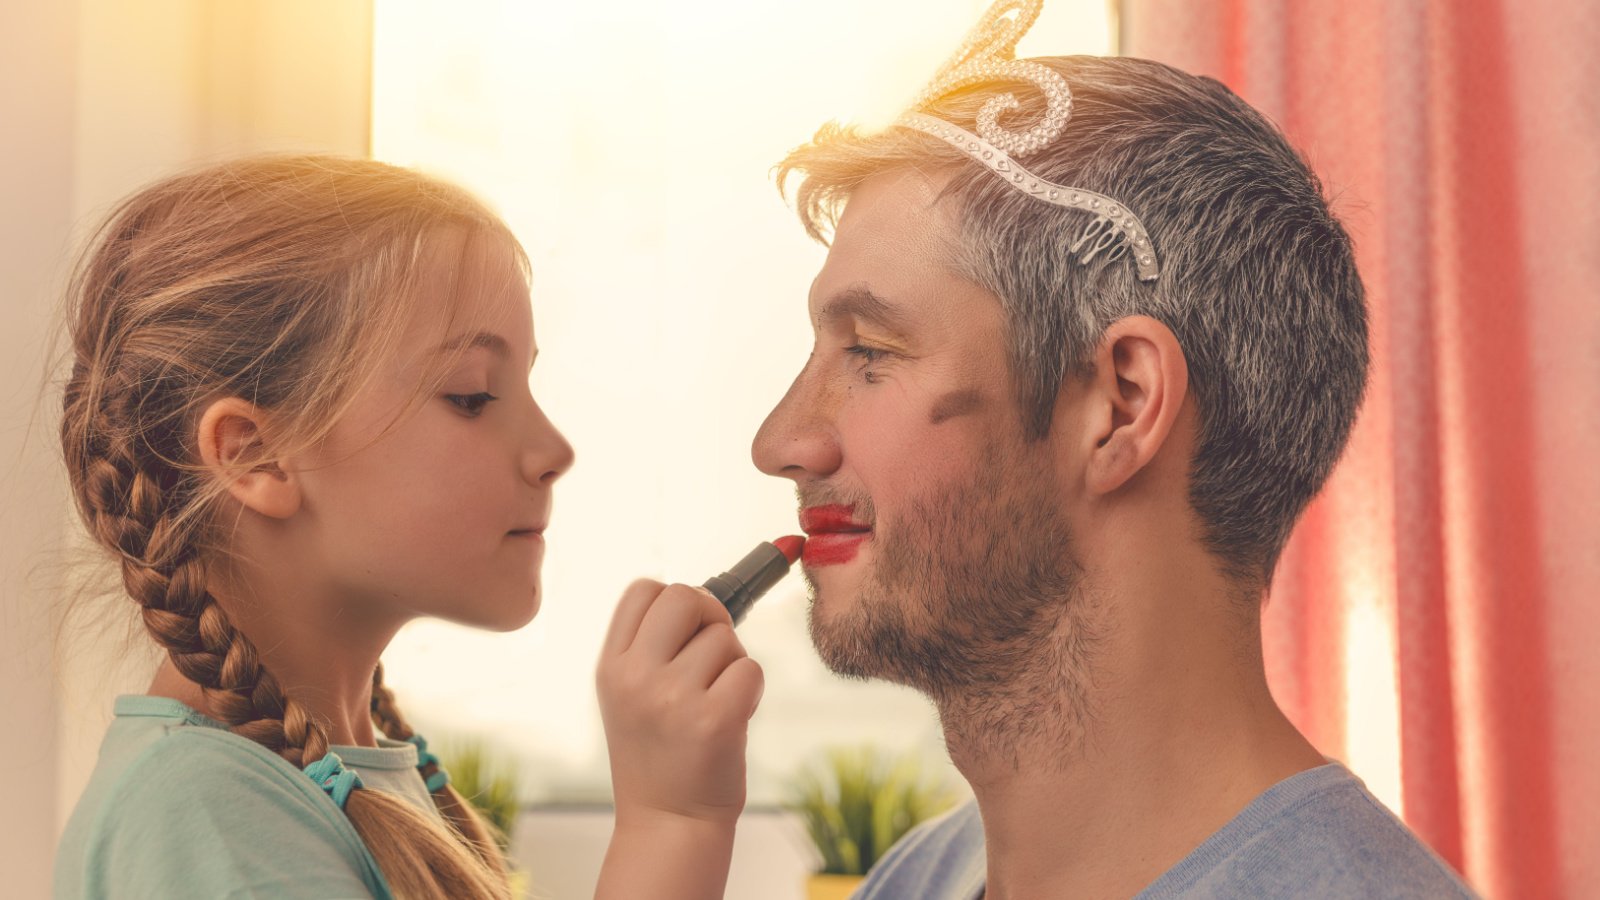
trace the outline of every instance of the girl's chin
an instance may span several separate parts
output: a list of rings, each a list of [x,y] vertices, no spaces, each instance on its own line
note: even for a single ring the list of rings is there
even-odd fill
[[[502,598],[503,602],[494,605],[468,609],[458,609],[439,617],[467,627],[499,633],[516,631],[529,624],[536,616],[541,604],[539,587],[535,584],[526,596],[515,598]]]
[[[518,630],[527,625],[535,618],[540,607],[540,595],[536,586],[524,606],[502,620],[486,624],[485,629],[497,632],[509,632]]]

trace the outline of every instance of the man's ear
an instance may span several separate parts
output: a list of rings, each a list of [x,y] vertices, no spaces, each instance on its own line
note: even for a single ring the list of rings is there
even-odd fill
[[[197,442],[201,461],[213,476],[224,482],[229,494],[244,506],[265,516],[280,519],[286,518],[298,510],[302,499],[299,481],[266,454],[264,431],[267,415],[254,405],[235,396],[214,401],[204,410],[197,428]]]
[[[1122,487],[1148,464],[1168,441],[1187,395],[1187,363],[1176,337],[1164,324],[1148,316],[1131,316],[1111,324],[1094,353],[1094,371],[1087,386],[1088,455],[1085,475],[1088,489],[1094,494],[1108,494]]]

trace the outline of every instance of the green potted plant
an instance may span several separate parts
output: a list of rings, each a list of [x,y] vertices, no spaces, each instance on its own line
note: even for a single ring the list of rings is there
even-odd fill
[[[492,758],[481,740],[463,740],[446,745],[439,753],[441,766],[449,772],[452,786],[491,823],[494,838],[504,854],[508,852],[520,805],[516,772],[510,764]],[[513,898],[525,897],[529,884],[529,874],[513,868],[510,874]]]
[[[847,898],[878,859],[911,828],[951,807],[957,798],[946,782],[928,774],[915,754],[897,758],[869,745],[825,749],[819,760],[802,768],[790,781],[790,808],[799,813],[820,856],[822,866],[808,881],[809,900],[831,900]]]

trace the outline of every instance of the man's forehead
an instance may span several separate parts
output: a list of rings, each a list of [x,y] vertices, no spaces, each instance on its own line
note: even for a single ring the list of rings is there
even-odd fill
[[[856,238],[870,240],[876,237],[903,233],[907,236],[948,229],[954,223],[939,199],[950,177],[949,171],[926,172],[914,169],[899,169],[872,176],[853,189],[846,203],[835,234],[834,244]]]
[[[894,303],[885,299],[904,292],[906,287],[931,277],[938,278],[954,274],[949,263],[954,245],[954,224],[945,204],[939,203],[944,177],[906,170],[873,176],[852,192],[841,217],[823,267],[811,286],[809,305],[814,321],[846,314],[886,321],[894,316]]]

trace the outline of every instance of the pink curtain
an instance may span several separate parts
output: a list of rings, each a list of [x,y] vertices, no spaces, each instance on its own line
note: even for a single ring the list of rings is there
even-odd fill
[[[1581,0],[1122,0],[1123,52],[1218,78],[1281,125],[1318,171],[1355,240],[1372,310],[1373,377],[1363,414],[1344,462],[1295,533],[1274,587],[1265,622],[1269,671],[1280,702],[1324,752],[1398,779],[1396,802],[1408,823],[1481,892],[1495,898],[1600,897],[1600,4]]]

